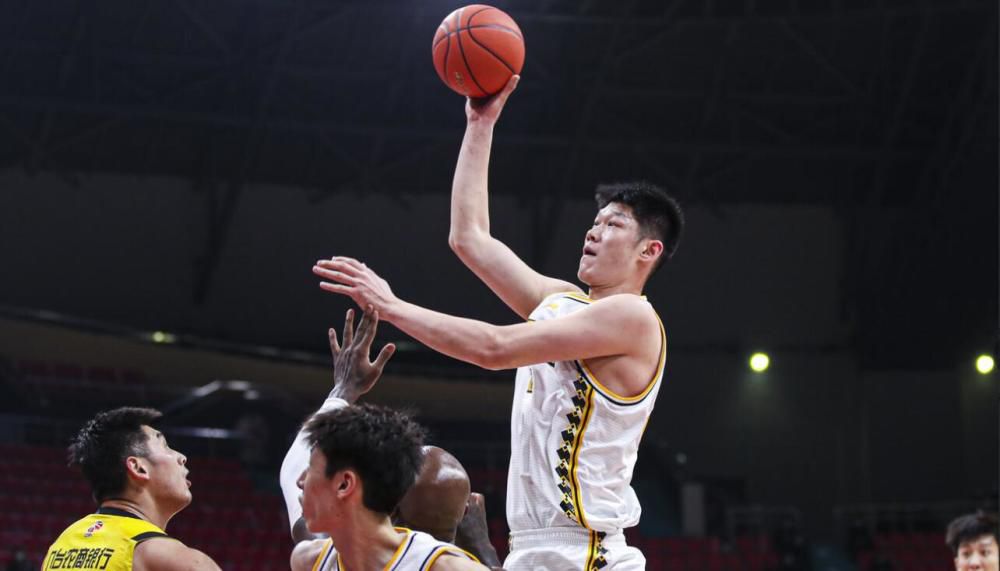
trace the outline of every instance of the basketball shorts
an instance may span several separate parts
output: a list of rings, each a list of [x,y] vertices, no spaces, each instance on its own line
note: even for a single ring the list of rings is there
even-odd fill
[[[646,560],[638,549],[627,545],[624,536],[620,531],[613,534],[566,527],[540,530],[525,530],[512,532],[510,536],[510,552],[503,564],[505,571],[624,571],[645,570]]]

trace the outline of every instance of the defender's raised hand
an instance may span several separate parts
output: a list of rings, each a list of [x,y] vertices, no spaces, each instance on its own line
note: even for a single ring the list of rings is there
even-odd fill
[[[395,344],[389,343],[382,348],[374,362],[369,361],[370,352],[377,328],[378,318],[378,311],[369,306],[356,330],[353,325],[354,309],[348,310],[346,315],[343,336],[343,346],[339,343],[335,329],[331,328],[328,332],[334,371],[334,387],[329,396],[341,398],[350,403],[356,402],[359,397],[371,390],[381,375],[384,367],[395,351]]]
[[[485,499],[483,495],[473,492],[468,497],[466,512],[456,531],[455,544],[476,556],[483,564],[492,569],[501,569],[501,564],[498,555],[489,538],[489,531],[485,508]]]

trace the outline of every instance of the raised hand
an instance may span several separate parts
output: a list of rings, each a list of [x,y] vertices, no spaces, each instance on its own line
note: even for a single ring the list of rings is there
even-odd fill
[[[346,314],[343,336],[343,346],[339,343],[335,329],[331,328],[328,332],[330,348],[333,361],[334,377],[334,387],[329,396],[341,398],[350,403],[354,403],[362,395],[370,391],[382,373],[384,367],[395,351],[395,345],[391,343],[384,346],[379,353],[374,362],[369,361],[370,352],[377,328],[378,312],[369,306],[356,330],[353,325],[354,309],[349,309]]]
[[[515,90],[520,78],[520,75],[513,75],[503,89],[495,95],[486,98],[478,99],[467,98],[466,110],[467,119],[469,123],[481,121],[492,123],[496,122],[505,104],[511,93]]]
[[[485,508],[485,500],[483,495],[474,492],[469,495],[465,514],[456,531],[455,544],[476,556],[483,564],[492,569],[499,569],[501,564],[497,553],[490,541],[489,532]]]

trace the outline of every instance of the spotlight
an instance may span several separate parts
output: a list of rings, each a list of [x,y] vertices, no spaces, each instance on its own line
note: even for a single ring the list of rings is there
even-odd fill
[[[755,352],[750,358],[749,363],[750,367],[754,372],[761,373],[768,369],[770,362],[769,356],[765,353],[761,352]]]
[[[150,338],[154,343],[163,344],[174,343],[176,340],[176,336],[172,334],[161,331],[156,331],[151,334]]]
[[[986,375],[992,372],[995,367],[995,362],[992,356],[984,354],[978,357],[976,361],[976,368],[980,374]]]

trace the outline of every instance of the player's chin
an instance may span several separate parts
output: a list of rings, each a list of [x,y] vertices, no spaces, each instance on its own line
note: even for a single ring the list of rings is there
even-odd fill
[[[187,508],[191,504],[193,500],[193,496],[190,491],[185,489],[184,491],[179,493],[175,501],[179,506],[178,511]]]
[[[315,518],[309,516],[304,513],[302,517],[305,523],[307,530],[311,533],[322,533],[318,528]]]

